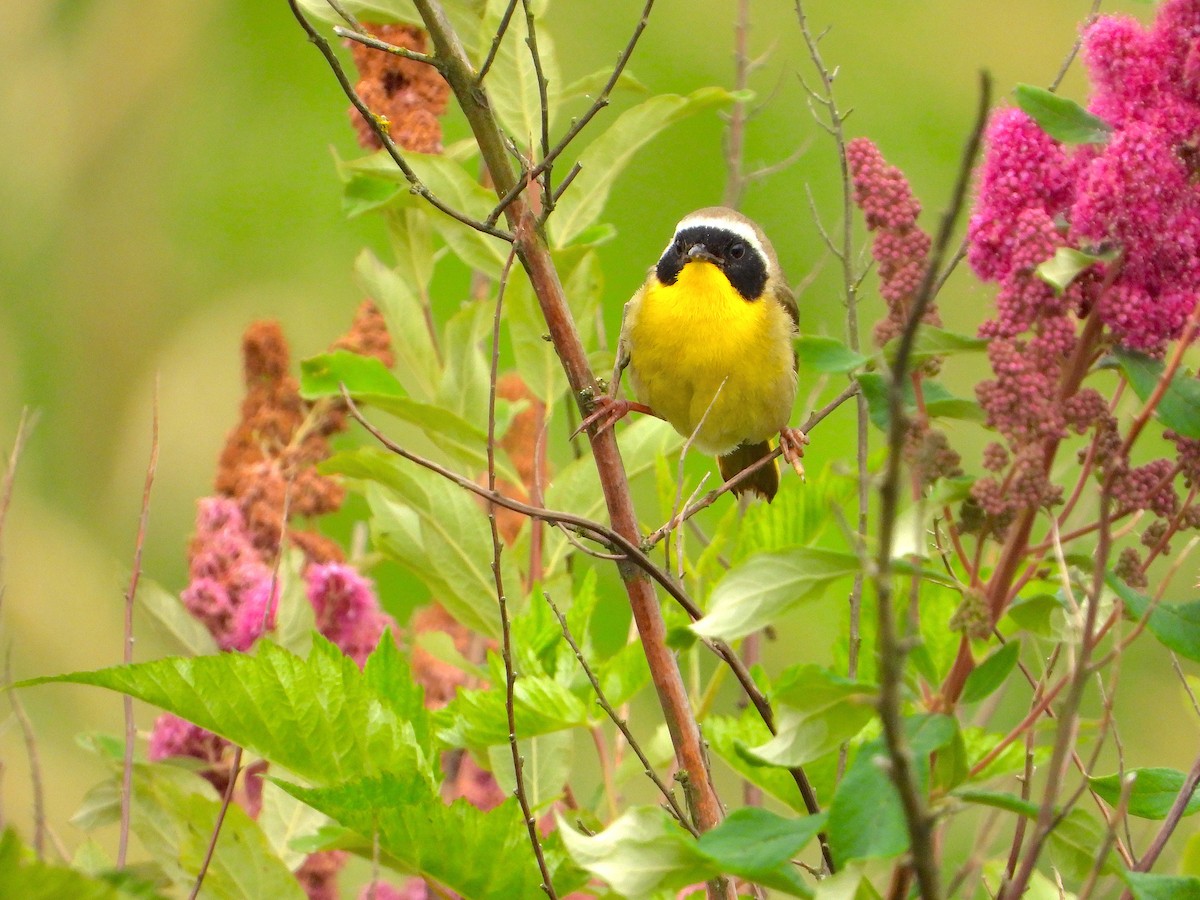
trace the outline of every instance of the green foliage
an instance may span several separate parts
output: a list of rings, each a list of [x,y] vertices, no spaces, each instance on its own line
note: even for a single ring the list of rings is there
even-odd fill
[[[1128,811],[1130,815],[1150,819],[1164,819],[1187,782],[1185,773],[1170,768],[1137,768],[1106,776],[1093,776],[1088,779],[1091,788],[1108,803],[1115,808],[1119,805],[1123,791],[1122,781],[1130,783],[1128,795]],[[1183,815],[1191,815],[1200,809],[1200,795],[1194,794],[1188,798]]]
[[[1113,129],[1106,122],[1088,112],[1076,102],[1040,87],[1024,84],[1016,86],[1013,92],[1018,106],[1036,122],[1042,130],[1054,139],[1070,144],[1101,144],[1107,142]]]
[[[1149,598],[1130,588],[1118,578],[1110,574],[1106,579],[1108,586],[1114,590],[1123,602],[1128,616],[1138,620],[1148,615],[1147,628],[1165,647],[1191,660],[1200,661],[1200,601],[1178,604],[1157,604],[1152,607]]]
[[[1115,257],[1114,253],[1096,254],[1089,253],[1070,247],[1059,247],[1053,257],[1037,266],[1035,274],[1053,288],[1057,294],[1062,294],[1078,276],[1098,262],[1111,262]]]
[[[899,796],[893,783],[879,763],[887,753],[882,737],[860,745],[837,789],[829,809],[828,836],[836,860],[842,865],[855,860],[897,856],[909,848],[909,837]],[[926,793],[930,774],[929,755],[950,743],[957,731],[957,722],[948,716],[921,715],[905,719],[905,730],[913,764],[918,776],[918,791]]]
[[[75,900],[131,900],[136,897],[145,900],[157,900],[162,897],[153,887],[117,873],[100,877],[88,876],[72,868],[48,864],[34,859],[32,852],[22,846],[15,831],[10,828],[0,834],[0,881],[6,896],[19,897],[23,900],[58,900],[67,896]]]
[[[1003,685],[1014,668],[1019,658],[1020,646],[1019,641],[1013,640],[1004,645],[980,663],[969,675],[962,694],[962,701],[968,703],[978,702],[989,696]]]
[[[1200,439],[1200,381],[1178,369],[1173,375],[1155,409],[1155,414],[1166,427],[1187,438]],[[1164,362],[1131,350],[1115,348],[1113,355],[1122,372],[1139,398],[1145,402],[1154,393],[1165,372]]]
[[[630,809],[598,835],[586,836],[575,831],[560,815],[558,825],[569,853],[584,869],[607,883],[623,897],[651,897],[724,874],[736,875],[793,896],[811,897],[812,890],[800,878],[789,860],[813,839],[824,823],[825,816],[810,816],[788,820],[761,809],[748,808],[736,811],[715,828],[696,839],[680,828],[660,807],[636,807]]]
[[[1135,900],[1198,900],[1200,896],[1200,879],[1193,876],[1177,876],[1127,871],[1121,874]]]
[[[805,335],[796,339],[795,347],[799,365],[814,372],[826,374],[846,373],[862,367],[870,358],[852,350],[842,342],[825,336]]]
[[[922,385],[925,413],[932,418],[945,418],[972,421],[982,421],[983,413],[974,401],[955,396],[936,380],[923,378]],[[868,403],[870,420],[878,429],[887,432],[889,419],[886,376],[878,373],[866,372],[855,376]],[[906,380],[902,394],[903,409],[909,416],[917,411],[915,392],[910,380]]]
[[[131,695],[199,725],[315,783],[332,783],[383,771],[414,770],[432,782],[435,746],[432,726],[420,687],[412,683],[407,664],[387,637],[362,670],[325,639],[315,637],[311,654],[304,660],[271,643],[260,643],[255,654],[225,654],[193,658],[176,658],[29,680],[20,686],[53,683],[91,684]]]

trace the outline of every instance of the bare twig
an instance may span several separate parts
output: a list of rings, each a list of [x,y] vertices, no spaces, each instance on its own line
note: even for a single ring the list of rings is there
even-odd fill
[[[9,700],[23,736],[29,768],[33,808],[33,825],[34,829],[32,846],[36,857],[40,860],[44,858],[44,850],[47,827],[45,808],[45,789],[35,731],[17,691],[8,689]],[[11,647],[5,657],[4,685],[11,685]]]
[[[549,170],[557,159],[590,122],[597,113],[608,105],[610,96],[625,68],[648,22],[655,0],[646,0],[642,13],[629,40],[619,56],[610,77],[587,111],[572,123],[567,132],[544,156],[538,164],[525,173],[523,177],[500,194],[499,202],[487,219],[489,224],[498,221],[527,185]]]
[[[361,44],[368,47],[413,61],[428,65],[436,69],[440,68],[439,62],[435,57],[392,44],[359,30],[338,26],[334,26],[333,30],[338,36]]]
[[[487,56],[482,64],[476,77],[476,82],[481,85],[488,72],[493,64],[505,34],[509,26],[517,4],[518,0],[509,0],[505,10],[499,23]]]
[[[1079,34],[1048,88],[1052,93],[1057,91],[1079,52],[1083,41],[1083,36],[1087,29],[1096,19],[1103,0],[1094,0],[1088,16],[1079,30]]]
[[[595,674],[586,660],[581,649],[571,633],[564,615],[547,593],[545,599],[558,620],[563,634],[590,683],[598,703],[624,737],[627,744],[642,764],[645,773],[661,793],[681,825],[694,835],[698,834],[671,789],[666,786],[656,773],[652,764],[632,733],[626,721],[610,704]]]
[[[676,528],[680,523],[688,520],[703,509],[709,507],[722,495],[733,489],[752,477],[759,469],[770,464],[781,455],[781,449],[777,446],[768,454],[755,462],[685,509],[679,514],[647,536],[642,545],[648,548],[654,546]],[[819,410],[813,412],[801,427],[801,431],[807,434],[836,409],[851,397],[859,393],[858,382],[852,382],[836,397]]]
[[[501,565],[503,547],[496,519],[496,502],[489,499],[487,509],[493,549],[492,568],[501,621],[502,637],[501,649],[505,672],[505,701],[508,729],[508,740],[514,771],[515,791],[536,860],[542,876],[542,889],[551,900],[558,900],[542,848],[535,818],[530,805],[524,779],[523,766],[515,723],[515,686],[517,676],[513,662],[510,621]],[[496,409],[496,386],[498,374],[501,315],[508,278],[515,256],[515,247],[507,259],[500,276],[493,327],[489,395],[487,443],[486,447],[488,491],[494,493],[496,488],[495,448]]]
[[[133,659],[133,607],[141,571],[143,549],[149,513],[151,491],[156,471],[159,451],[159,415],[158,384],[156,379],[153,407],[151,451],[146,473],[129,586],[125,596],[124,621],[123,663],[131,666]],[[125,868],[129,835],[135,729],[132,698],[127,692],[123,697],[125,740],[121,792],[120,832],[116,868]]]
[[[235,746],[233,757],[231,761],[229,778],[205,853],[191,891],[188,900],[195,900],[198,896],[214,854],[224,820],[230,806],[238,777],[240,773],[243,750],[241,746]]]
[[[889,419],[887,460],[880,489],[880,531],[875,580],[878,609],[879,712],[891,766],[889,773],[899,793],[911,842],[912,863],[921,895],[926,900],[939,900],[941,892],[933,833],[933,820],[920,789],[905,733],[902,711],[902,693],[907,644],[898,634],[893,606],[892,559],[894,532],[897,524],[902,448],[908,426],[903,404],[903,390],[907,377],[910,356],[957,218],[965,201],[971,171],[980,144],[990,102],[991,80],[984,72],[980,80],[980,94],[975,125],[966,143],[952,200],[942,218],[921,284],[916,293],[892,363],[887,393]]]
[[[1198,757],[1189,771],[1182,786],[1150,847],[1137,863],[1136,870],[1146,872],[1152,868],[1187,810],[1187,806],[1200,783],[1200,757]]]

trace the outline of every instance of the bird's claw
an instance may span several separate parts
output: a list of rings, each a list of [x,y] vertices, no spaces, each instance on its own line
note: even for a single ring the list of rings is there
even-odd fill
[[[799,429],[786,427],[780,430],[780,445],[781,455],[793,468],[804,482],[806,478],[805,471],[801,461],[804,453],[804,448],[809,442],[807,434]]]
[[[586,430],[594,428],[593,434],[598,435],[610,428],[632,411],[654,414],[648,406],[621,398],[616,398],[606,395],[600,395],[592,400],[591,411],[571,434],[572,439]]]

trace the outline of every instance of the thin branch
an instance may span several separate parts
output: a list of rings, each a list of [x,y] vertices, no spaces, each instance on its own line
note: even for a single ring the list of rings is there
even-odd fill
[[[1049,86],[1050,92],[1056,92],[1065,77],[1081,48],[1083,36],[1087,29],[1096,19],[1103,0],[1094,0],[1090,12],[1080,29],[1080,32],[1071,49],[1063,61],[1056,75]]]
[[[340,37],[359,43],[367,47],[430,66],[440,70],[440,64],[436,57],[392,44],[362,31],[341,26],[334,26],[332,31]]]
[[[527,35],[526,40],[538,85],[540,114],[540,147],[543,159],[549,154],[549,113],[548,84],[537,43],[536,23],[529,0],[521,0],[524,11]],[[553,210],[554,194],[551,185],[551,170],[548,169],[542,179],[543,195],[543,209],[541,215],[543,219]]]
[[[598,679],[585,658],[581,649],[571,633],[564,615],[553,601],[549,594],[544,594],[546,601],[558,620],[563,634],[590,683],[598,703],[624,737],[628,745],[642,764],[645,773],[658,789],[663,796],[681,825],[698,837],[698,833],[687,817],[685,810],[681,807],[672,790],[666,786],[656,773],[652,764],[632,733],[626,721],[612,706],[605,694]]]
[[[505,701],[508,730],[508,740],[514,772],[515,790],[529,838],[542,878],[542,889],[551,900],[558,900],[542,848],[536,822],[526,790],[515,719],[515,686],[517,676],[513,662],[510,620],[501,564],[503,547],[496,519],[496,504],[494,500],[488,500],[487,510],[492,542],[492,568],[502,629],[501,651],[505,672]],[[496,388],[498,373],[501,317],[504,295],[509,275],[515,256],[515,248],[508,256],[500,275],[493,326],[489,396],[487,446],[487,477],[489,493],[496,491],[495,445],[496,411]]]
[[[36,857],[41,861],[44,857],[44,849],[47,826],[45,808],[45,789],[35,731],[17,690],[7,690],[12,710],[21,730],[28,760],[33,808],[33,822],[34,830],[32,846]],[[11,647],[5,657],[4,685],[11,685]]]
[[[517,4],[518,0],[509,0],[508,4],[498,26],[488,53],[476,77],[476,84],[481,86],[495,59],[506,32],[509,26]]]
[[[655,0],[646,0],[642,13],[629,40],[620,55],[608,80],[587,111],[572,123],[567,132],[545,155],[541,161],[501,195],[499,202],[487,219],[489,223],[495,223],[521,193],[527,185],[546,172],[599,111],[608,105],[610,96],[625,68],[648,22]]]
[[[875,580],[878,610],[879,712],[891,766],[889,773],[899,792],[911,842],[912,864],[923,899],[938,900],[941,894],[932,819],[918,783],[902,717],[904,666],[908,648],[898,633],[893,605],[892,561],[894,534],[898,519],[902,448],[908,425],[903,406],[903,389],[907,379],[910,355],[957,219],[965,201],[970,175],[981,141],[991,95],[990,77],[982,72],[975,125],[966,143],[952,199],[942,219],[922,281],[915,296],[891,366],[887,394],[889,417],[887,460],[880,489],[880,531]]]
[[[231,803],[237,779],[240,773],[243,748],[236,745],[231,763],[229,780],[220,805],[207,848],[188,899],[195,900],[198,896],[215,851],[224,820]]]
[[[728,125],[725,131],[725,157],[727,173],[722,205],[737,209],[745,192],[748,180],[744,174],[744,143],[746,122],[748,118],[745,101],[738,99],[734,104],[728,118]],[[734,32],[734,92],[740,94],[748,88],[751,63],[748,53],[748,35],[750,28],[750,0],[738,0]]]
[[[142,556],[148,520],[151,491],[156,472],[159,452],[159,400],[158,381],[156,377],[152,417],[151,451],[145,477],[141,509],[136,536],[132,570],[128,589],[125,596],[123,663],[128,666],[132,664],[134,640],[133,627],[133,608],[142,566]],[[120,831],[116,866],[119,870],[125,867],[129,837],[135,728],[132,697],[127,693],[123,695],[125,739],[121,793]]]
[[[1148,872],[1152,868],[1185,814],[1189,803],[1200,784],[1200,757],[1198,757],[1189,771],[1182,786],[1150,847],[1139,861],[1136,867],[1137,871]]]
[[[330,44],[308,20],[299,7],[298,0],[288,0],[290,8],[311,42],[316,46],[333,72],[344,93],[371,128],[410,185],[410,190],[450,217],[478,231],[511,243],[514,238],[511,234],[495,227],[494,221],[486,223],[477,221],[443,202],[422,182],[404,158],[398,146],[391,137],[385,124],[367,106],[355,90]]]
[[[772,451],[726,481],[646,537],[643,542],[643,547],[650,548],[662,540],[680,524],[688,520],[702,510],[710,506],[721,496],[751,478],[763,467],[770,464],[782,454],[781,449],[777,446]],[[799,430],[807,434],[819,423],[847,400],[859,393],[858,382],[852,382],[836,397],[819,410],[813,412]]]

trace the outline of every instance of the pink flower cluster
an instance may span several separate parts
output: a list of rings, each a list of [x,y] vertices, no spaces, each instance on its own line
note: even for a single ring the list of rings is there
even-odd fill
[[[881,294],[887,305],[888,315],[876,325],[874,339],[880,347],[900,334],[908,318],[908,309],[924,275],[931,240],[917,223],[921,207],[903,173],[896,167],[888,164],[872,141],[866,138],[857,138],[846,144],[846,155],[853,185],[853,201],[863,211],[868,230],[873,232],[872,253],[878,268]],[[922,320],[929,324],[940,325],[935,305],[930,304]]]
[[[1057,246],[1121,251],[1120,269],[1101,293],[1099,278],[1083,279],[1065,297],[1082,314],[1098,303],[1097,314],[1125,346],[1154,353],[1179,334],[1200,292],[1200,88],[1200,1],[1168,0],[1148,30],[1127,16],[1101,16],[1084,34],[1083,55],[1095,88],[1088,109],[1112,129],[1107,141],[1071,150],[1045,134],[1025,113],[1014,109],[1001,110],[993,117],[987,132],[988,153],[980,174],[977,205],[969,226],[969,260],[979,277],[1001,282],[997,321],[990,323],[993,335],[1010,337],[1028,327],[1053,293],[1013,281],[1050,257]],[[1046,256],[1030,256],[1031,244]]]

